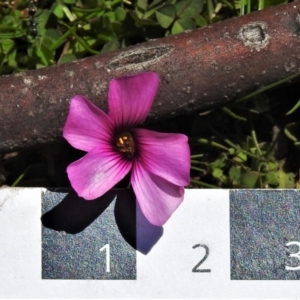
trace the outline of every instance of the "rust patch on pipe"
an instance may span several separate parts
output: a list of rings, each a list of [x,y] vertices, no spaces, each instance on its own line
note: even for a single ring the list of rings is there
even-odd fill
[[[125,53],[121,54],[111,61],[105,66],[108,71],[114,70],[125,69],[137,70],[135,69],[142,69],[147,66],[156,62],[165,56],[173,51],[174,47],[173,45],[161,45],[163,46],[148,47],[137,49],[131,50]]]
[[[270,37],[267,32],[267,23],[265,22],[259,21],[257,22],[252,22],[244,25],[239,31],[237,35],[237,38],[242,41],[245,46],[250,48],[252,52],[254,50],[259,51],[265,47],[269,44]]]

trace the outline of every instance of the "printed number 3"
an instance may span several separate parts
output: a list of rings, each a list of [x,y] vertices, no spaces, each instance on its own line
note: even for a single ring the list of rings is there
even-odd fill
[[[206,245],[202,244],[197,244],[193,246],[193,250],[194,249],[198,247],[203,247],[205,250],[205,254],[204,256],[200,261],[192,270],[192,272],[211,272],[211,270],[209,269],[198,269],[199,266],[206,260],[209,255],[209,249]]]
[[[293,253],[289,254],[289,257],[296,257],[299,261],[300,259],[300,242],[294,241],[290,242],[289,241],[286,245],[286,246],[297,245],[299,250],[297,253]],[[296,267],[292,267],[286,266],[285,269],[287,270],[291,270],[293,271],[300,270],[300,265]]]

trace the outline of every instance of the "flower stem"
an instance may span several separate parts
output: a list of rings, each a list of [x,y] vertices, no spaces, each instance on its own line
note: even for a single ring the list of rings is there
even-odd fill
[[[211,188],[218,188],[219,190],[219,187],[214,185],[209,184],[204,182],[193,179],[192,179],[189,181],[200,186]]]
[[[217,148],[219,148],[223,150],[228,151],[228,148],[216,142],[207,140],[208,139],[206,139],[201,138],[197,140],[199,143],[206,144],[213,146]]]
[[[207,171],[203,169],[197,167],[191,166],[191,169],[197,171],[204,173]]]
[[[194,154],[196,155],[191,155],[191,159],[202,157],[205,155],[202,154]]]
[[[12,187],[16,187],[26,174],[29,170],[31,167],[31,165],[29,165],[26,169],[16,180],[11,186]]]

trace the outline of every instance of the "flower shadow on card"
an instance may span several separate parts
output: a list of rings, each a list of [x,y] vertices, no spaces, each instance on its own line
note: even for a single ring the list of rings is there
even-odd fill
[[[127,242],[137,250],[144,254],[147,254],[163,235],[163,227],[153,225],[147,220],[143,214],[132,190],[125,190],[121,196],[118,195],[115,207],[115,217],[117,225],[122,235]],[[129,232],[135,229],[136,234],[134,237],[134,241],[130,239],[134,236],[132,235],[128,235],[128,229],[130,228]]]
[[[137,250],[144,254],[148,254],[153,247],[163,235],[163,227],[161,226],[157,226],[153,225],[147,220],[142,212],[138,203],[137,201],[136,206],[136,213],[137,235]]]
[[[41,219],[43,226],[51,229],[57,231],[64,231],[70,234],[74,234],[78,233],[82,231],[88,226],[97,218],[101,215],[114,199],[118,192],[111,190],[101,197],[95,200],[91,201],[87,201],[80,197],[73,191],[69,191],[63,200],[49,211],[42,215]]]
[[[163,233],[163,228],[152,225],[143,215],[136,201],[135,196],[132,190],[124,189],[113,189],[97,199],[89,201],[85,200],[77,195],[74,191],[69,191],[63,200],[49,211],[42,215],[41,219],[43,226],[56,231],[64,231],[69,234],[76,234],[82,231],[97,219],[116,198],[114,211],[115,221],[121,234],[127,243],[140,252],[147,254],[161,237]]]

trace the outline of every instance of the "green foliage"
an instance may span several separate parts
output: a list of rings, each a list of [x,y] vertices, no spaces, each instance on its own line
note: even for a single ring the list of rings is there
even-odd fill
[[[231,188],[299,188],[300,156],[300,121],[299,98],[300,91],[296,83],[293,89],[289,88],[289,102],[280,101],[275,104],[271,100],[277,92],[282,97],[286,96],[286,87],[278,90],[278,85],[283,84],[298,75],[294,75],[277,83],[277,91],[272,93],[275,83],[256,91],[251,97],[244,97],[225,107],[206,113],[197,118],[193,126],[195,135],[202,138],[190,138],[193,151],[192,160],[192,173],[191,186]]]
[[[37,1],[37,9],[34,20],[37,25],[37,37],[35,38],[30,35],[31,30],[28,9],[29,0],[9,1],[1,1],[0,2],[0,76],[29,69],[45,67],[58,63],[64,63],[91,55],[113,51],[137,43],[178,33],[196,28],[234,16],[245,13],[245,7],[248,12],[287,2],[280,0],[240,0],[236,1],[232,0],[138,0],[134,1],[128,0],[60,0],[53,1],[41,0]]]
[[[260,10],[265,9],[272,6],[288,3],[290,1],[286,0],[237,0],[239,1],[235,1],[236,7],[237,8],[239,9],[239,14],[242,15],[249,13],[252,11],[256,10]]]
[[[175,20],[176,12],[174,5],[166,5],[156,11],[156,17],[158,21],[159,24],[164,28],[168,28],[173,22]]]

